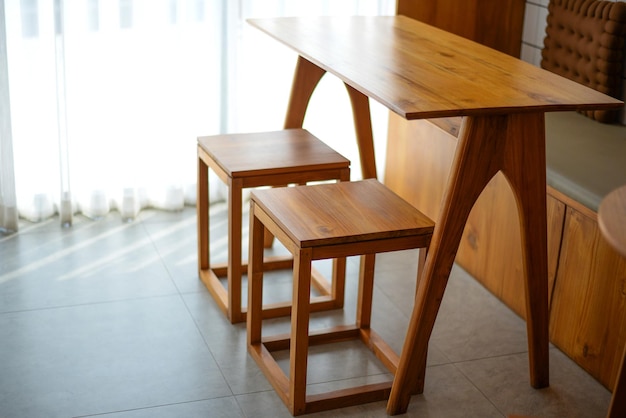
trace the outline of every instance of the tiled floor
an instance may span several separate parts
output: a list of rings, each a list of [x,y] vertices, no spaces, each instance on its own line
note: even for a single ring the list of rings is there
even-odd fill
[[[144,210],[135,223],[123,223],[116,212],[97,222],[77,218],[72,229],[61,229],[57,218],[41,224],[23,224],[19,234],[0,237],[0,417],[73,417],[77,416],[136,417],[289,417],[289,413],[245,351],[245,325],[231,325],[220,312],[196,275],[196,211],[192,207],[178,214]],[[412,398],[407,417],[502,417],[512,413],[544,417],[604,417],[611,394],[555,348],[551,348],[551,388],[537,391],[529,387],[525,324],[458,267],[454,268],[431,341],[425,392]],[[400,351],[408,320],[414,288],[415,252],[378,256],[373,327]],[[350,381],[383,378],[384,370],[359,344],[347,343],[331,347],[316,347],[311,350],[310,392],[319,391]],[[311,328],[353,319],[357,259],[350,259],[347,304],[345,310],[316,315]],[[326,417],[386,417],[384,401],[315,415]],[[225,218],[223,205],[214,206],[213,236],[215,253],[223,258]],[[266,285],[288,290],[289,277]],[[285,328],[285,320],[273,320],[265,329]]]

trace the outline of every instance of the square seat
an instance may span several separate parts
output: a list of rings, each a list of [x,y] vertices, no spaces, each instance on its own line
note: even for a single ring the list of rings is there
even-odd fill
[[[297,415],[387,399],[390,393],[391,381],[339,390],[311,396],[306,396],[308,346],[315,344],[324,344],[359,338],[393,374],[396,370],[400,358],[383,339],[370,327],[372,306],[375,254],[410,249],[420,249],[420,264],[422,264],[432,236],[434,222],[375,179],[360,181],[266,190],[256,190],[251,193],[249,278],[248,287],[248,350],[292,414]],[[314,260],[353,256],[361,255],[356,320],[355,325],[343,325],[309,333],[309,320],[311,309],[310,291],[312,280],[311,265]],[[286,335],[262,337],[263,259],[263,244],[266,231],[274,235],[293,255],[293,294],[291,304],[291,332]],[[288,349],[290,357],[289,376],[283,373],[270,352]]]
[[[304,129],[287,129],[273,132],[217,135],[198,137],[198,181],[197,204],[198,236],[198,266],[199,276],[221,309],[232,323],[246,321],[246,308],[242,306],[242,276],[248,266],[242,258],[242,219],[243,189],[266,186],[277,187],[323,181],[348,181],[350,177],[350,161]],[[211,263],[209,247],[210,242],[209,191],[208,172],[209,168],[228,186],[228,258],[226,264]],[[329,309],[343,306],[343,285],[345,274],[345,260],[335,260],[332,284],[323,278],[321,274],[315,273],[314,284],[321,296],[315,305],[315,309]],[[265,269],[291,269],[293,262],[291,257],[267,257]],[[268,317],[288,315],[291,307],[287,302],[266,307],[263,314]],[[273,239],[269,235],[264,246],[270,247]],[[225,277],[227,284],[227,290],[220,279]]]

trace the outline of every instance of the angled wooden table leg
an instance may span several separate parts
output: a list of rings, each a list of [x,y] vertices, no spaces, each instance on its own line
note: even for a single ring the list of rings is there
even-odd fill
[[[377,173],[371,119],[371,115],[368,97],[359,91],[347,84],[345,84],[350,98],[357,141],[359,151],[362,175],[364,179],[369,178],[377,178]]]
[[[285,129],[291,129],[302,128],[307,108],[314,91],[326,71],[307,60],[299,55],[296,65],[284,126]]]
[[[299,55],[296,66],[284,125],[285,129],[302,128],[307,108],[313,93],[319,82],[326,72],[322,69]],[[349,85],[345,84],[351,104],[363,178],[377,178],[377,174],[375,158],[369,98]]]
[[[388,403],[387,412],[392,415],[406,412],[411,394],[423,392],[426,359],[429,341],[466,222],[474,203],[486,185],[498,171],[503,170],[508,177],[517,197],[521,222],[527,279],[527,299],[531,378],[532,387],[540,387],[548,385],[547,280],[545,166],[545,155],[543,125],[543,114],[527,114],[529,115],[465,117],[459,136],[455,157],[440,215],[435,228],[423,275],[418,284],[416,299],[399,364]],[[532,244],[529,238],[532,232]]]
[[[507,146],[502,169],[510,184],[516,199],[521,230],[522,250],[525,282],[526,312],[530,373],[530,385],[535,388],[549,387],[549,332],[548,287],[546,182],[545,129],[544,113],[510,115],[507,132]]]

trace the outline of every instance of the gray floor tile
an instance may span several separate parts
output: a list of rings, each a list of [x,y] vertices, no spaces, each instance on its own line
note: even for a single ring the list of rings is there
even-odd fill
[[[197,250],[197,228],[195,210],[186,209],[183,213],[170,214],[171,218],[164,214],[155,216],[143,222],[143,226],[156,249],[161,261],[171,276],[176,286],[180,292],[185,293],[205,291],[205,287],[198,277]],[[216,228],[211,238],[214,243],[215,252],[223,253],[225,258],[226,239],[220,240],[220,235],[225,237],[227,225],[225,218],[225,207],[220,206],[218,212],[220,216],[212,226]],[[216,254],[221,258],[221,254]]]
[[[502,303],[491,295],[486,289],[459,267],[455,266],[452,271],[449,281],[435,325],[431,339],[431,343],[437,347],[453,362],[524,352],[528,351],[526,328],[525,322]]]
[[[8,312],[95,303],[126,299],[177,294],[176,289],[154,246],[141,224],[110,223],[103,220],[80,227],[75,231],[57,225],[48,232],[18,234],[14,244],[25,247],[17,254],[0,262],[0,312]],[[27,242],[21,245],[22,238]]]
[[[0,378],[0,402],[3,417],[75,416],[185,402],[227,396],[232,394],[180,298],[180,296],[167,297],[80,306],[0,315],[0,358],[4,359]]]
[[[423,394],[413,396],[409,405],[407,416],[412,417],[451,418],[478,417],[485,418],[504,416],[482,392],[453,365],[442,365],[427,368],[425,379],[426,383]]]
[[[373,376],[387,375],[388,371],[373,354],[358,340],[349,341],[309,347],[307,370],[307,384],[311,385],[330,382],[348,381],[352,379]],[[279,351],[272,353],[278,364],[287,376],[289,373],[289,351]]]
[[[38,224],[23,222],[21,233],[0,237],[0,417],[110,416],[133,417],[215,416],[220,417],[289,417],[289,413],[247,352],[245,324],[230,325],[197,276],[197,259],[195,207],[176,212],[143,210],[134,223],[124,223],[115,211],[97,222],[76,216],[72,228],[61,228],[57,218]],[[607,411],[610,393],[557,349],[551,348],[551,388],[537,391],[529,387],[525,323],[461,269],[454,266],[430,343],[424,394],[412,396],[406,417],[503,417],[510,413],[531,414],[537,417],[602,417]],[[402,347],[414,300],[417,250],[377,255],[372,327],[399,353]],[[354,341],[311,348],[309,393],[318,393],[357,383],[385,380],[390,377],[384,368],[360,343]],[[311,314],[311,330],[354,322],[359,258],[351,257],[348,262],[345,309]],[[218,258],[226,259],[226,227],[225,204],[212,206],[212,253]],[[386,417],[384,401],[316,414],[312,417]],[[284,272],[265,281],[267,300],[289,300],[291,273]],[[288,332],[290,325],[288,317],[264,321],[264,335]],[[330,263],[320,263],[317,268],[328,275]],[[284,367],[287,352],[276,354]],[[278,243],[275,252],[285,252]],[[247,236],[244,232],[244,255]]]
[[[253,360],[247,355],[245,323],[232,325],[217,307],[208,292],[199,294],[186,294],[184,297],[190,311],[193,316],[202,335],[230,388],[234,394],[239,394],[270,390],[270,385]]]
[[[288,418],[292,417],[288,410],[274,391],[265,391],[239,395],[236,398],[243,412],[245,417],[256,418]]]
[[[457,366],[476,386],[483,393],[502,411],[512,414],[527,415],[544,418],[571,417],[606,417],[611,394],[601,385],[557,349],[550,349],[550,388],[537,390],[532,388],[529,383],[528,357],[526,353],[490,358],[457,364]]]
[[[102,415],[98,414],[97,417],[108,418],[208,418],[229,418],[244,417],[234,397],[225,397],[204,401],[190,402],[142,409],[106,414]]]

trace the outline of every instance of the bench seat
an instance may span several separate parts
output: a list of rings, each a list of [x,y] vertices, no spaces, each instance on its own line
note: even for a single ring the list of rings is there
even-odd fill
[[[550,186],[597,213],[600,202],[609,192],[626,183],[626,126],[602,124],[574,112],[556,112],[546,114],[546,140],[547,182]]]

